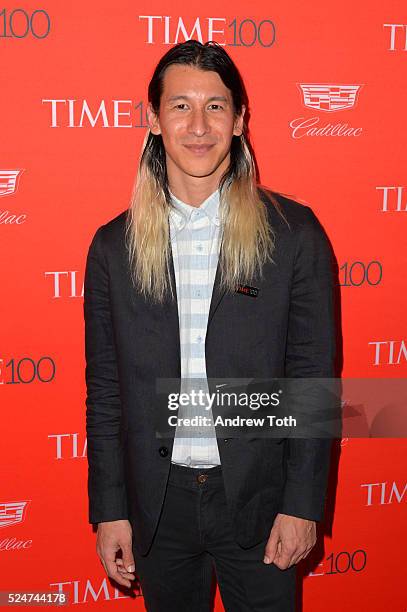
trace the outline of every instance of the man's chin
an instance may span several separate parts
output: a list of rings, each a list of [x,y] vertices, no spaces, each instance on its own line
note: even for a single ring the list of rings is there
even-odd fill
[[[213,175],[216,171],[220,165],[215,165],[207,166],[209,165],[194,166],[186,165],[179,168],[184,173],[192,177],[200,178],[204,178]]]

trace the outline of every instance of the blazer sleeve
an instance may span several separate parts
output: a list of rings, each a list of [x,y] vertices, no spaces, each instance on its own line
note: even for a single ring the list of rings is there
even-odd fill
[[[333,259],[327,237],[320,223],[310,207],[305,206],[306,218],[299,228],[290,299],[288,331],[285,365],[285,377],[290,378],[333,378],[335,374],[334,366],[336,342],[334,311],[334,296]],[[290,437],[286,439],[287,448],[286,480],[279,512],[311,520],[319,521],[323,519],[329,472],[332,438],[300,438]]]
[[[86,385],[86,418],[88,477],[89,523],[97,523],[128,518],[123,462],[123,452],[121,440],[121,406],[118,375],[109,298],[109,277],[107,263],[103,248],[103,225],[96,232],[89,248],[86,263],[84,289],[85,347],[86,365],[85,371]]]

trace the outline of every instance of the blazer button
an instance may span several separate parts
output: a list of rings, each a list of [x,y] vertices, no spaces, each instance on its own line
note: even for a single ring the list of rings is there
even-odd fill
[[[228,442],[229,439],[224,439],[224,442]]]
[[[159,451],[158,451],[161,457],[166,457],[168,454],[168,448],[164,446],[163,446],[159,448]]]

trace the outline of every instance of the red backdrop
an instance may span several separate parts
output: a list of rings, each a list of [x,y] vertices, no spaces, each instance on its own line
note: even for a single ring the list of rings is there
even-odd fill
[[[0,393],[2,409],[0,527],[0,590],[64,591],[74,602],[89,606],[129,605],[143,611],[143,599],[106,602],[127,596],[108,581],[95,551],[95,535],[87,521],[83,299],[82,290],[86,253],[95,229],[128,206],[146,123],[147,86],[157,60],[175,43],[191,38],[216,40],[226,48],[241,70],[251,101],[251,134],[263,183],[312,207],[329,235],[338,260],[343,339],[343,377],[402,378],[407,374],[405,315],[407,303],[404,287],[406,263],[405,232],[407,201],[405,158],[405,64],[407,60],[407,14],[402,1],[358,3],[259,1],[253,4],[208,2],[186,7],[184,2],[77,1],[7,2],[0,5],[1,100],[0,227],[2,306],[0,356]],[[405,595],[400,585],[406,560],[401,542],[405,520],[405,439],[343,439],[335,446],[325,523],[318,544],[301,567],[299,593],[305,612],[406,610]]]

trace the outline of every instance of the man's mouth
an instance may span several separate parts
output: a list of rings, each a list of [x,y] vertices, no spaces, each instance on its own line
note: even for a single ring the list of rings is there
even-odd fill
[[[212,144],[208,144],[210,145],[184,145],[188,150],[197,155],[203,155],[209,151],[214,145]]]

